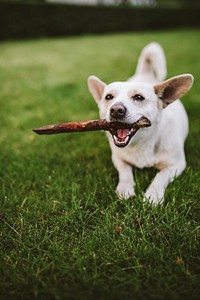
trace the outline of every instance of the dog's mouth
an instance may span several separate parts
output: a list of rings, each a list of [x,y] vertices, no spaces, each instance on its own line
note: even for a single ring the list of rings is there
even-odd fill
[[[151,123],[149,119],[143,116],[140,119],[134,123],[130,124],[122,122],[110,122],[110,126],[109,130],[113,138],[114,144],[118,147],[124,147],[128,145],[132,138],[137,132],[140,128],[147,127],[151,126]]]
[[[113,130],[111,133],[113,138],[114,144],[118,147],[124,147],[128,145],[132,137],[135,135],[139,128],[135,129],[136,128],[132,128],[128,129],[117,129],[117,130],[113,132]]]

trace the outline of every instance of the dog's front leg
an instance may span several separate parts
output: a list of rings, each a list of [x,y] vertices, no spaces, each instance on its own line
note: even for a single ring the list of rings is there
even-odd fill
[[[117,195],[122,199],[127,199],[130,197],[135,196],[134,184],[135,186],[132,170],[132,166],[127,163],[113,156],[112,158],[114,165],[118,172],[119,177],[119,181],[116,190]]]
[[[186,166],[185,161],[183,161],[178,164],[175,164],[169,167],[166,167],[159,171],[145,193],[145,199],[147,199],[154,204],[158,204],[158,203],[163,201],[164,200],[164,196],[165,190],[167,187],[169,183],[173,181],[175,177],[179,176],[182,173]]]

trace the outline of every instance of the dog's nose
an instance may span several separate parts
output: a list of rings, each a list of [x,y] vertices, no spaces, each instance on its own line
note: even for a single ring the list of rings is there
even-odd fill
[[[121,119],[125,116],[126,112],[126,108],[125,107],[122,103],[117,103],[119,104],[114,104],[110,109],[110,116],[113,118],[117,119]]]

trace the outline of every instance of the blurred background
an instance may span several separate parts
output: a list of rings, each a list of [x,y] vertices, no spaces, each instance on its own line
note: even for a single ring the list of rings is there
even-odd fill
[[[119,32],[124,32],[137,30],[151,30],[181,28],[194,28],[200,26],[200,0],[191,0],[0,0],[0,40],[22,38],[59,37],[73,35]]]

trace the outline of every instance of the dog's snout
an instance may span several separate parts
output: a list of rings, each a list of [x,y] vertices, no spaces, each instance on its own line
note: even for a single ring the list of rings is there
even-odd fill
[[[121,119],[125,116],[126,112],[126,108],[125,107],[122,103],[117,103],[119,104],[114,104],[110,109],[110,116],[113,118],[117,119]]]

